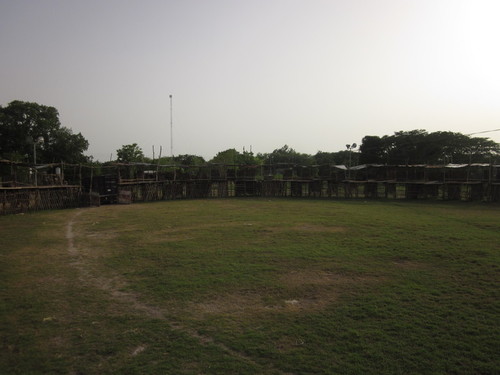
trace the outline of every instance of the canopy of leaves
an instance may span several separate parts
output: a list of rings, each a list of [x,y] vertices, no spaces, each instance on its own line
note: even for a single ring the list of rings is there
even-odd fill
[[[117,161],[125,163],[138,162],[142,162],[144,159],[144,155],[142,150],[137,143],[127,145],[123,145],[120,149],[116,150],[117,156]]]
[[[205,164],[205,161],[203,157],[195,155],[187,154],[182,155],[174,156],[173,160],[174,160],[175,164],[186,166],[197,166]]]
[[[90,160],[82,153],[88,149],[88,142],[81,133],[73,134],[71,129],[61,126],[58,111],[53,107],[22,101],[13,101],[5,107],[0,107],[0,157],[6,159],[17,161],[33,162],[36,150],[36,163],[62,162],[71,163],[84,163]],[[43,142],[36,141],[43,138]]]
[[[458,133],[437,131],[439,132],[428,133],[424,130],[397,131],[391,136],[364,136],[361,147],[360,163],[405,164],[430,164],[453,163],[490,163],[494,157],[498,156],[500,149],[497,143],[486,138],[472,137]]]
[[[325,152],[319,151],[313,156],[315,165],[350,165],[348,164],[354,165],[358,164],[359,158],[359,153],[347,150],[344,150],[336,152]]]
[[[312,156],[308,154],[299,153],[292,148],[285,144],[282,148],[276,149],[271,153],[265,154],[259,154],[258,156],[267,163],[274,164],[284,163],[288,164],[305,165],[310,165],[314,164],[314,160]]]
[[[260,164],[259,158],[254,156],[252,152],[243,151],[243,153],[238,152],[236,149],[232,148],[224,151],[218,152],[216,156],[210,160],[210,163],[231,165],[229,164],[246,165],[256,165]]]

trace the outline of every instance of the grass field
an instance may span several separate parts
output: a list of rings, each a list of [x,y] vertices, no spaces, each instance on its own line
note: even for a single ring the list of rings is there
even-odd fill
[[[46,212],[0,217],[0,317],[1,325],[0,370],[2,374],[415,374],[500,374],[500,206],[458,203],[382,202],[298,200],[228,199],[179,201]]]

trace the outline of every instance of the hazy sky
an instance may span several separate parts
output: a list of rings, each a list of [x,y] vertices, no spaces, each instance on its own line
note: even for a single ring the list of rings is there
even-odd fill
[[[163,154],[170,154],[170,113],[169,94],[173,94],[173,154],[195,154],[210,158],[220,151],[230,148],[269,152],[286,144],[300,152],[339,151],[348,143],[360,143],[364,135],[387,135],[399,130],[425,129],[470,133],[500,128],[500,0],[494,0],[202,0],[0,0],[0,106],[15,100],[32,101],[58,108],[63,125],[83,134],[90,142],[89,154],[102,161],[108,160],[123,144],[138,143],[147,155],[152,156],[152,146],[163,146]],[[480,135],[500,142],[500,131]]]

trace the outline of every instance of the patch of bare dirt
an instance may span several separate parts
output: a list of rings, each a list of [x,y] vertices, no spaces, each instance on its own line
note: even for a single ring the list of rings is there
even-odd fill
[[[323,309],[336,302],[341,295],[361,286],[379,282],[382,278],[338,274],[329,272],[308,270],[303,270],[290,272],[280,278],[279,283],[288,289],[287,298],[279,298],[275,296],[266,295],[264,290],[262,294],[255,292],[250,293],[242,292],[235,292],[217,296],[209,300],[189,304],[188,311],[194,316],[201,319],[206,315],[233,315],[237,316],[262,314],[269,312],[304,312]]]
[[[233,293],[231,294],[221,295],[206,301],[193,303],[187,309],[196,315],[213,314],[239,314],[239,315],[247,313],[252,314],[262,311],[267,308],[262,302],[262,298],[258,294],[238,293]]]
[[[308,311],[322,308],[336,300],[338,293],[325,293],[321,296],[301,294],[295,293],[291,299],[285,298],[278,299],[274,297],[269,298],[268,296],[256,294],[238,293],[237,292],[218,296],[209,300],[190,304],[188,310],[190,314],[199,319],[203,319],[206,315],[230,315],[234,316],[257,315],[272,312],[290,312],[306,310]]]
[[[86,234],[86,238],[92,239],[103,240],[109,240],[114,239],[118,237],[118,234],[116,233],[104,232],[95,232],[91,233]]]
[[[399,268],[411,270],[414,269],[420,269],[424,267],[424,265],[418,262],[412,261],[407,259],[399,258],[395,258],[392,263],[397,267]]]

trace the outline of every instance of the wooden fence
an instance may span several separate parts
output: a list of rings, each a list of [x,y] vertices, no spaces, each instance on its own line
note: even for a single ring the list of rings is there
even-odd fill
[[[279,197],[300,198],[347,199],[404,199],[473,201],[500,202],[500,184],[478,183],[462,183],[458,182],[440,183],[390,182],[378,182],[356,181],[337,182],[320,180],[316,181],[273,181],[240,180],[226,181],[179,181],[157,182],[130,182],[119,185],[119,195],[123,194],[124,198],[118,203],[129,203],[180,199],[248,197],[262,197],[275,198]]]
[[[99,194],[82,193],[80,186],[51,186],[49,187],[33,187],[11,188],[0,188],[0,214],[14,214],[45,210],[60,209],[82,207],[93,205],[99,205]]]
[[[0,214],[12,214],[51,209],[57,209],[104,204],[143,202],[182,199],[249,197],[276,197],[334,199],[413,199],[500,202],[500,166],[484,164],[433,166],[399,166],[371,165],[357,166],[349,169],[344,166],[309,166],[285,165],[239,166],[233,165],[173,166],[157,166],[153,170],[149,164],[138,164],[128,165],[118,164],[99,168],[99,173],[91,167],[73,166],[57,169],[57,164],[49,167],[58,171],[53,176],[36,171],[38,184],[45,182],[53,184],[48,186],[25,186],[34,175],[20,169],[31,167],[10,165],[9,175],[0,186]],[[15,176],[25,176],[26,180],[23,184]],[[71,180],[66,178],[71,171]]]

